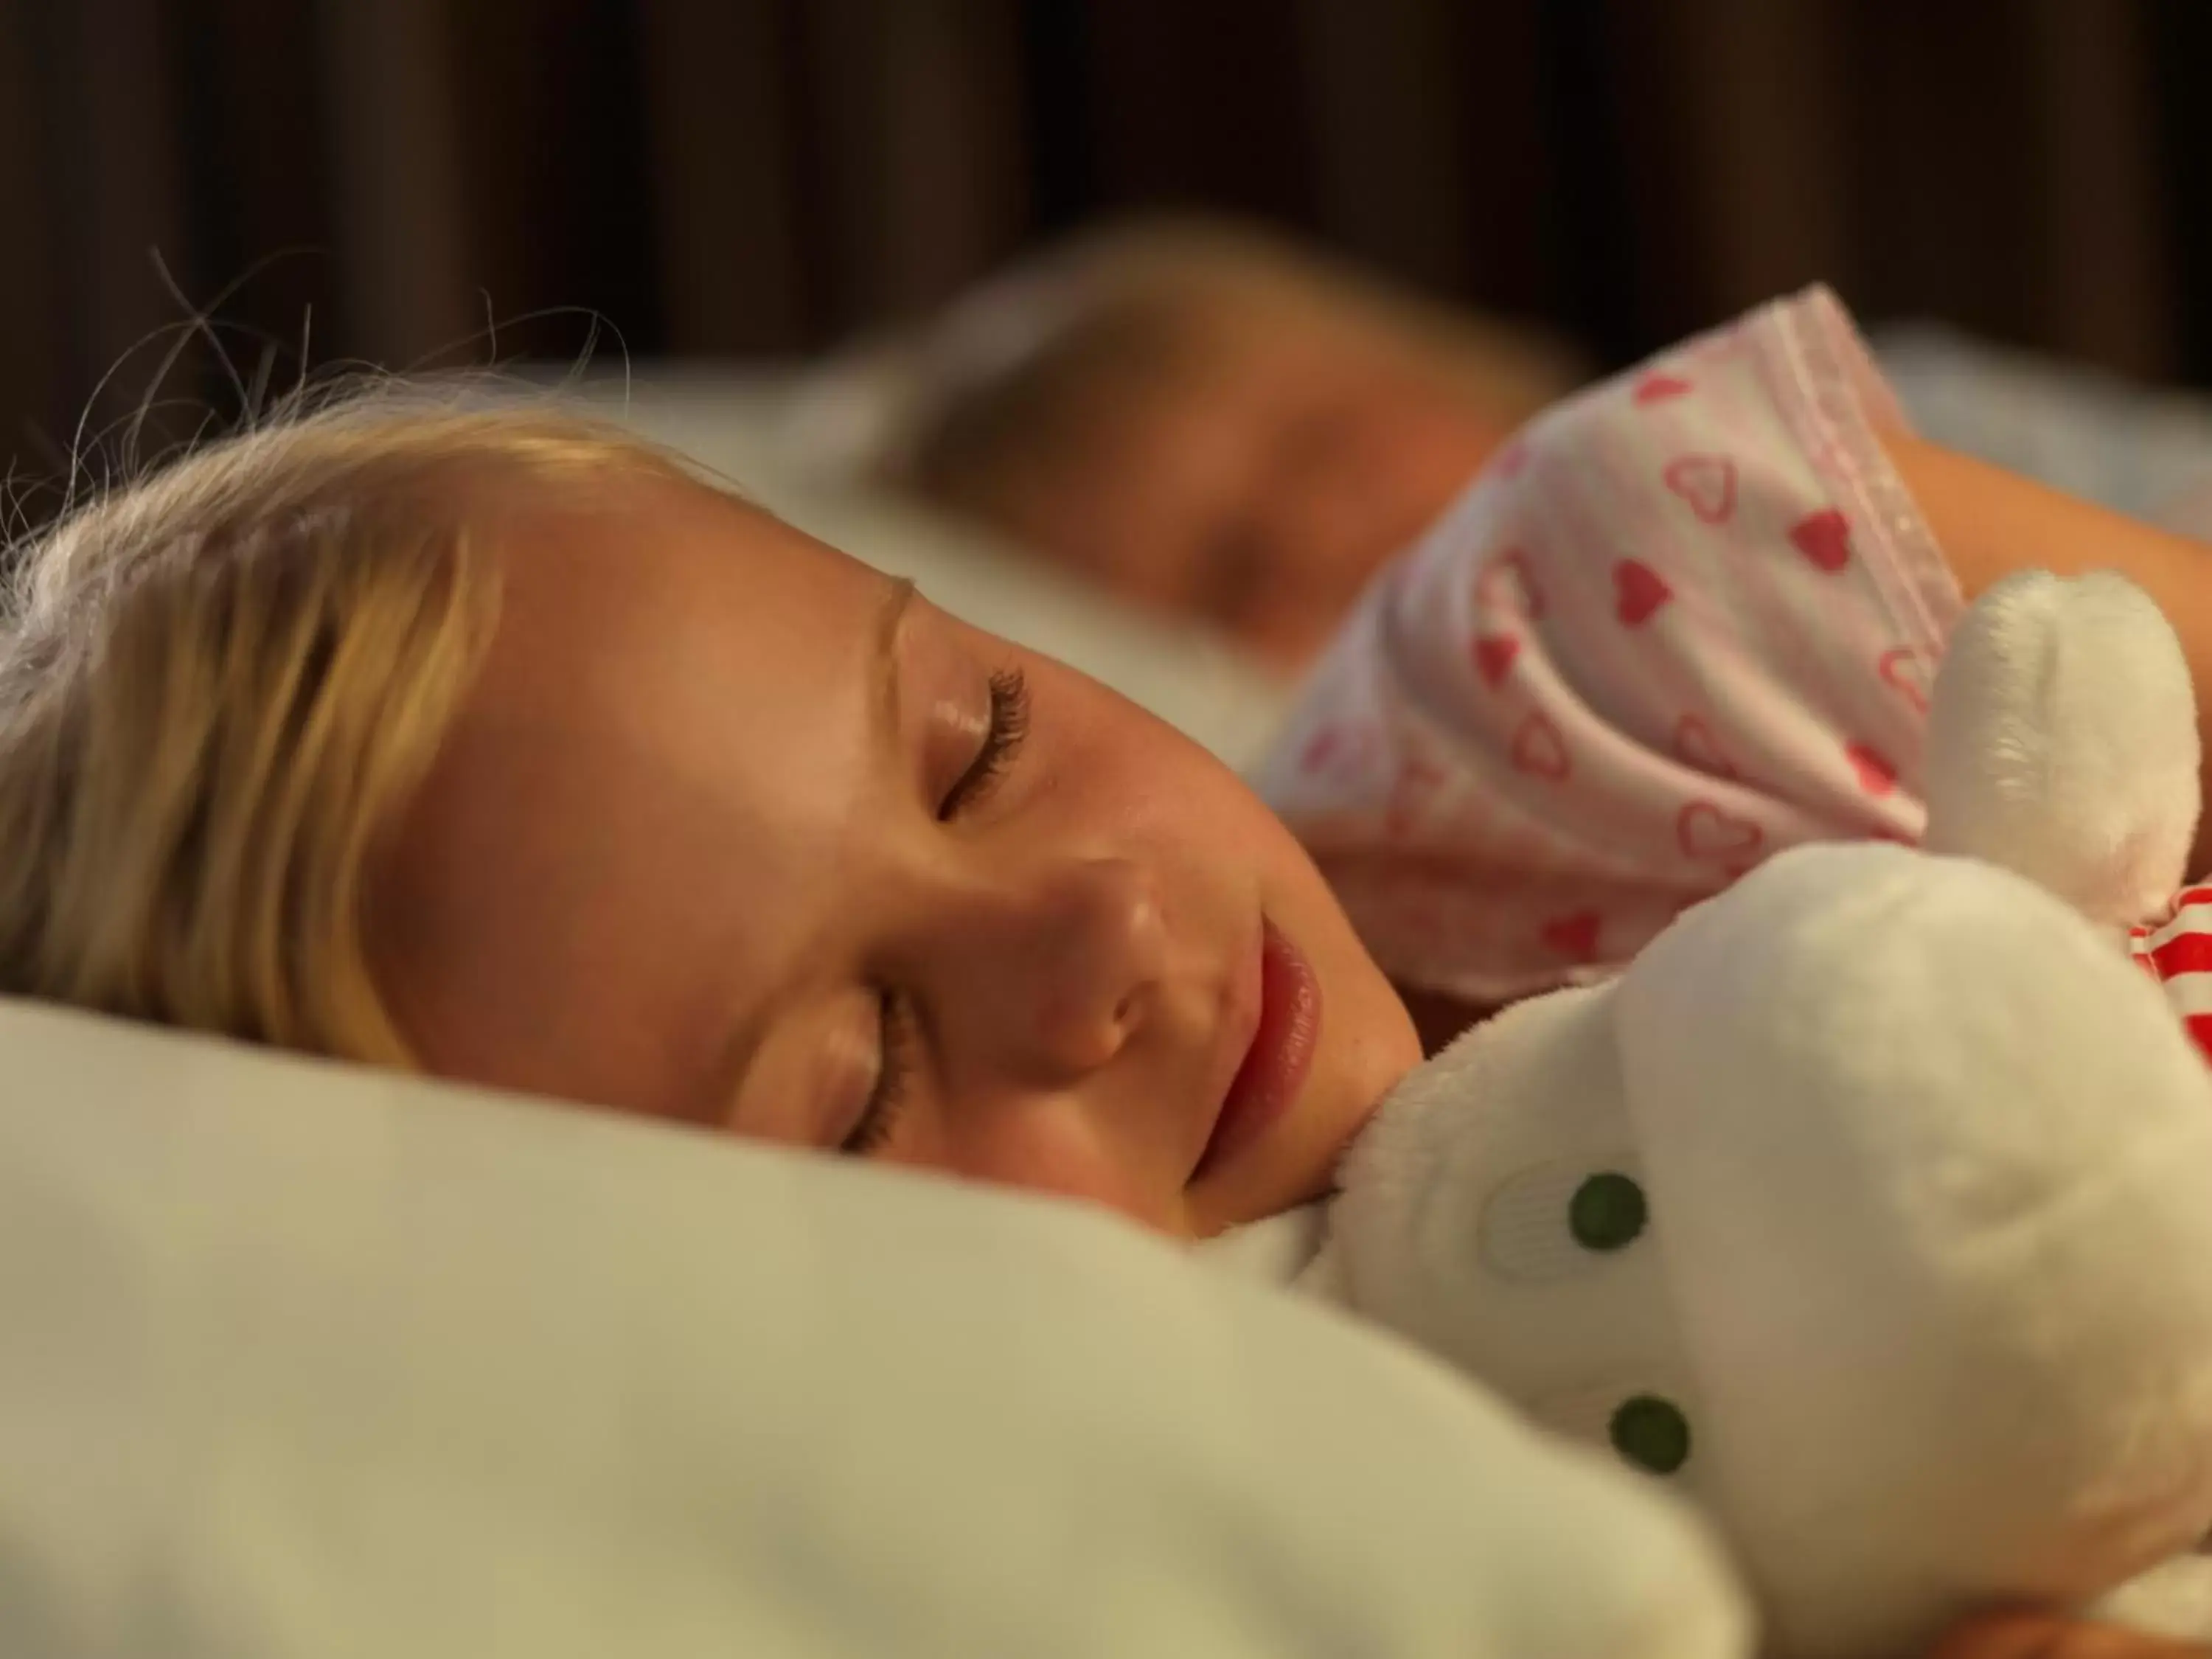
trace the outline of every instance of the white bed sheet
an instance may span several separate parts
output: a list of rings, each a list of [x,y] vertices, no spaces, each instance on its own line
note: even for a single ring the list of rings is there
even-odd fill
[[[0,1000],[0,1651],[13,1659],[723,1659],[1321,1658],[1354,1654],[1487,1659],[1744,1659],[1743,1607],[1702,1532],[1650,1484],[1534,1439],[1450,1372],[1316,1304],[1194,1269],[1171,1247],[1078,1207]]]

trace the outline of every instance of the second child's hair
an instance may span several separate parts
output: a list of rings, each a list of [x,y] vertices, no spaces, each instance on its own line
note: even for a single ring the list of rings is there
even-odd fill
[[[425,774],[487,649],[499,604],[495,565],[471,521],[472,489],[489,477],[558,482],[608,468],[679,472],[674,459],[605,427],[562,414],[386,387],[272,419],[95,497],[12,553],[15,568],[0,619],[0,991],[313,1052],[405,1066],[412,1059],[371,973],[364,927],[373,853]]]

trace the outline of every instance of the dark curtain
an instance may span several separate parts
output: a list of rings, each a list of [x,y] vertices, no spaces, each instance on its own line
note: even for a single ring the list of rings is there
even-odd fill
[[[2197,306],[2212,192],[2202,87],[2212,23],[2197,0],[0,0],[0,410],[4,452],[37,472],[66,450],[81,412],[107,423],[137,404],[179,320],[209,307],[242,379],[351,358],[392,365],[575,353],[596,313],[637,354],[799,354],[927,309],[1023,247],[1103,213],[1165,207],[1225,210],[1318,238],[1442,297],[1547,321],[1620,362],[1767,295],[1823,276],[1869,316],[1927,315],[2151,378],[2212,379],[2212,312]],[[213,353],[186,351],[172,378],[170,424],[235,404]]]

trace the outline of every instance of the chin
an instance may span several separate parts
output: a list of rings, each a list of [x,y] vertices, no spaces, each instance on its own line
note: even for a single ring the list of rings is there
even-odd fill
[[[1341,984],[1327,988],[1322,1044],[1301,1111],[1303,1138],[1312,1148],[1321,1190],[1327,1191],[1336,1162],[1376,1114],[1385,1097],[1425,1057],[1413,1017],[1379,971],[1363,959],[1361,974],[1340,975]],[[1327,1026],[1330,1012],[1338,1016],[1337,1030],[1332,1034]]]
[[[1325,1099],[1314,1101],[1298,1125],[1299,1174],[1289,1184],[1279,1208],[1291,1208],[1326,1197],[1335,1189],[1337,1168],[1343,1156],[1375,1115],[1385,1096],[1407,1068],[1401,1068],[1382,1078],[1359,1079],[1342,1079]]]

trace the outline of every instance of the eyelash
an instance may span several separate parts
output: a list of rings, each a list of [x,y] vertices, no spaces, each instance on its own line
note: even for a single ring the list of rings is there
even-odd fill
[[[861,1115],[837,1148],[842,1155],[865,1157],[886,1140],[903,1102],[914,1067],[915,1030],[908,1004],[891,992],[886,991],[878,994],[879,1055],[877,1077]]]
[[[938,805],[937,817],[946,823],[984,800],[1003,776],[1021,747],[1029,730],[1030,699],[1024,679],[1018,669],[993,673],[989,683],[990,714],[984,738],[973,759]],[[863,1157],[884,1144],[901,1107],[913,1072],[916,1033],[910,1005],[897,994],[886,990],[878,994],[879,1056],[877,1079],[857,1122],[838,1146],[841,1153]]]
[[[1024,675],[1017,669],[993,673],[989,682],[990,713],[985,737],[975,757],[939,805],[937,816],[940,821],[949,821],[982,800],[995,786],[1020,749],[1029,730],[1030,699]]]

